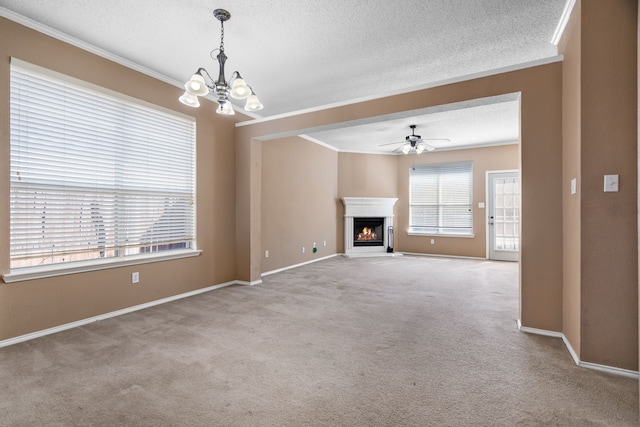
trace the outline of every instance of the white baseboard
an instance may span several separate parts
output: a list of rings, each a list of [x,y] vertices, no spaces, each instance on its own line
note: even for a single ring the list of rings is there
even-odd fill
[[[0,341],[0,348],[63,331],[121,315],[177,300],[207,292],[228,286],[236,285],[252,286],[262,284],[262,279],[251,282],[236,280],[200,289],[134,306],[88,318],[50,328],[19,336]],[[330,258],[334,257],[338,254],[335,254],[330,256],[291,266],[263,274],[267,275]]]
[[[486,260],[488,259],[482,257],[460,256],[456,255],[438,254],[421,253],[405,252],[399,252],[402,254],[410,256],[419,256],[428,257],[447,258],[464,259],[479,260]]]
[[[299,267],[317,262],[332,258],[337,256],[339,254],[333,254],[328,256],[316,259],[301,263],[292,265],[285,267],[277,269],[262,273],[261,276],[266,276],[274,274]]]
[[[589,369],[605,372],[610,374],[622,376],[638,380],[640,376],[638,371],[629,370],[620,368],[603,365],[586,362],[579,362],[578,366]]]
[[[388,253],[389,252],[367,253],[352,253],[354,252],[347,254],[343,254],[341,255],[347,258],[360,258],[383,257],[396,257],[403,256],[403,254],[398,252],[394,252]]]
[[[246,286],[253,286],[257,285],[262,284],[262,280],[260,279],[258,280],[249,282],[245,281],[241,281],[237,280],[235,283],[239,285]]]
[[[523,332],[528,333],[553,337],[562,339],[576,365],[585,368],[599,371],[615,375],[622,376],[634,379],[640,379],[639,372],[631,370],[604,365],[581,361],[580,359],[567,338],[563,333],[522,326],[521,320],[519,318],[517,322],[518,329]]]
[[[559,332],[552,331],[534,328],[527,327],[523,326],[520,319],[517,319],[517,326],[520,331],[533,334],[553,337],[558,338],[562,338],[563,334]]]
[[[576,365],[580,366],[581,362],[579,357],[577,353],[573,348],[570,342],[567,337],[563,334],[561,334],[562,336],[561,337],[564,343],[573,359],[576,364]]]
[[[37,338],[63,331],[85,325],[95,322],[126,314],[158,305],[185,298],[240,283],[237,280],[228,282],[184,293],[161,299],[107,313],[46,329],[23,335],[0,341],[0,348]]]

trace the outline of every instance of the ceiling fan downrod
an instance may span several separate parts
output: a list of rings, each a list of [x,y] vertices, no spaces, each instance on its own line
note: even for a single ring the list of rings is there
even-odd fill
[[[414,148],[417,141],[421,140],[421,135],[415,135],[415,129],[418,125],[409,125],[412,130],[412,135],[409,135],[405,137],[406,141],[411,144],[411,147]]]

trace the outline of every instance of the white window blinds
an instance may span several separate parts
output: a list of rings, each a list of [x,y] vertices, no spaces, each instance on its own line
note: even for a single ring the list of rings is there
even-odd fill
[[[11,65],[10,128],[11,135],[10,248],[11,268],[101,258],[116,257],[165,250],[190,248],[194,245],[195,225],[195,123],[190,120],[117,97],[86,88],[21,66]]]
[[[410,168],[410,232],[429,234],[438,234],[471,235],[473,231],[472,200],[473,183],[472,162],[456,162],[458,163],[435,164],[421,165]]]

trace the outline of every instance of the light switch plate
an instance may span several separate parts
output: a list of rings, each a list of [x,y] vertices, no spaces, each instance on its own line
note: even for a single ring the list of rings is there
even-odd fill
[[[576,194],[577,192],[577,180],[578,179],[575,178],[571,179],[570,190],[571,194]]]
[[[618,192],[619,186],[619,175],[615,174],[617,175],[604,175],[604,192]]]

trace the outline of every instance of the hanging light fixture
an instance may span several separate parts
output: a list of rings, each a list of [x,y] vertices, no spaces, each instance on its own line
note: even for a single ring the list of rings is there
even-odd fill
[[[382,144],[379,146],[396,145],[403,144],[392,151],[395,152],[399,150],[406,155],[413,151],[414,149],[417,154],[421,154],[425,151],[433,151],[437,148],[425,141],[435,141],[450,142],[450,140],[446,138],[437,138],[423,139],[420,135],[416,135],[415,132],[417,125],[409,125],[412,131],[411,135],[406,136],[404,142],[395,142]]]
[[[434,151],[435,147],[424,142],[424,141],[420,135],[416,135],[415,132],[416,125],[410,125],[411,131],[412,129],[412,134],[405,137],[406,144],[400,149],[404,154],[408,154],[413,148],[418,155],[425,151]]]
[[[186,92],[179,98],[181,103],[191,107],[199,107],[199,102],[198,97],[207,95],[211,91],[215,93],[216,100],[219,105],[216,111],[218,114],[229,115],[235,114],[234,110],[229,98],[230,96],[236,99],[247,99],[244,109],[248,111],[256,111],[264,108],[252,88],[247,84],[238,71],[234,71],[228,83],[225,79],[224,68],[227,57],[224,51],[224,22],[230,19],[231,16],[229,12],[223,9],[217,9],[213,11],[213,16],[221,22],[221,40],[219,49],[214,49],[211,53],[212,59],[214,52],[219,51],[215,58],[219,64],[219,74],[218,79],[214,81],[210,74],[203,68],[199,68],[191,78],[185,85]]]

